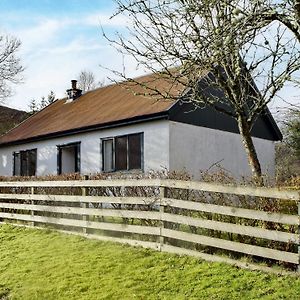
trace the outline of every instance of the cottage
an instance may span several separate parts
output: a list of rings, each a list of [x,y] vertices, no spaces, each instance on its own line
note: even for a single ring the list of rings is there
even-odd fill
[[[180,87],[171,87],[162,79],[155,83],[155,88],[171,90],[174,95],[178,95],[178,101],[159,100],[138,93],[134,94],[120,85],[114,84],[93,90],[83,94],[76,86],[76,81],[72,81],[72,88],[67,90],[68,98],[58,100],[32,116],[0,138],[0,175],[8,176],[15,175],[42,175],[78,172],[85,174],[104,172],[147,172],[151,170],[184,170],[197,177],[201,170],[206,170],[216,163],[236,177],[251,175],[235,120],[208,107],[196,109],[189,103],[185,103],[179,98],[183,91]],[[274,142],[281,139],[281,134],[268,109],[257,121],[252,131],[254,141],[264,173],[274,175]],[[147,75],[138,80],[150,81],[153,75]]]

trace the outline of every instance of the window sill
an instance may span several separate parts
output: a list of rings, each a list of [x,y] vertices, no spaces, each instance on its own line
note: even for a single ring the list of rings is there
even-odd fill
[[[126,170],[112,171],[102,171],[103,174],[114,174],[112,175],[121,174],[143,174],[144,172],[144,170],[142,169],[134,169],[130,170]]]

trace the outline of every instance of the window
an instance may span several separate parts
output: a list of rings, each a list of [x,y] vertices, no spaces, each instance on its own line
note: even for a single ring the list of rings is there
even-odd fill
[[[73,143],[62,145],[57,146],[57,170],[58,174],[74,173],[79,172],[80,172],[80,142],[75,142],[77,143]]]
[[[34,176],[36,175],[37,155],[37,149],[30,149],[32,150],[27,150],[13,153],[14,163],[13,171],[13,175],[20,176]]]
[[[104,172],[119,171],[124,171],[138,169],[142,169],[143,140],[143,133],[136,133],[138,134],[133,134],[104,139],[102,141],[102,154],[103,164],[102,164]]]

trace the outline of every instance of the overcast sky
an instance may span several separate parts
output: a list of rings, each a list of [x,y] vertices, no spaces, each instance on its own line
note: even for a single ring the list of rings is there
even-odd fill
[[[113,75],[99,65],[116,70],[121,70],[125,59],[127,75],[134,76],[142,74],[142,70],[137,70],[135,62],[128,57],[123,58],[102,36],[101,26],[108,35],[113,36],[116,31],[124,31],[127,21],[121,17],[110,19],[116,8],[114,0],[0,0],[0,32],[12,35],[20,39],[22,43],[19,55],[25,68],[24,77],[24,83],[14,87],[14,96],[8,99],[5,105],[19,109],[28,110],[28,106],[31,99],[39,100],[43,96],[47,96],[52,89],[58,98],[64,97],[66,89],[70,88],[70,80],[75,79],[81,70],[93,71],[99,81]],[[299,105],[299,89],[289,88],[282,91],[281,95],[289,102]],[[286,106],[286,104],[277,102],[271,105],[272,111],[276,111],[277,106]]]

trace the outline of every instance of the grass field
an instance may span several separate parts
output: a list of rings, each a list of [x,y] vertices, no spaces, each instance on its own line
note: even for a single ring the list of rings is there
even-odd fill
[[[300,299],[300,278],[279,276],[257,272],[238,269],[229,265],[205,262],[189,257],[184,257],[116,244],[83,239],[75,236],[66,235],[46,230],[28,229],[6,225],[0,225],[0,299],[48,299],[162,299]]]

